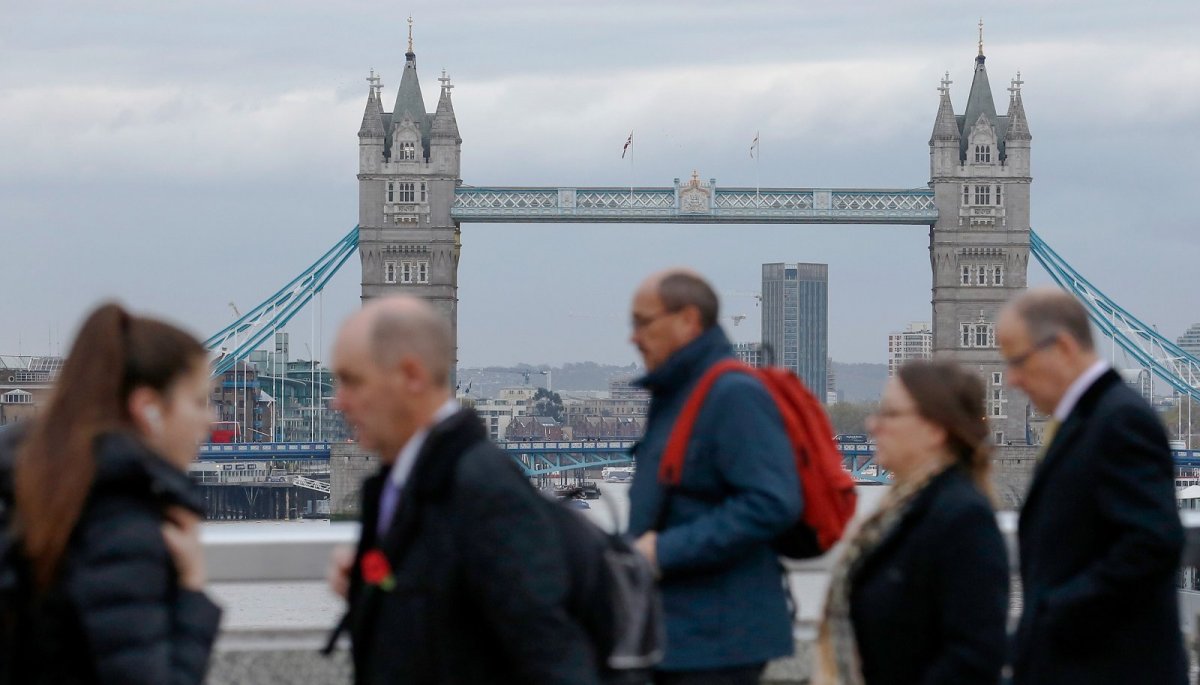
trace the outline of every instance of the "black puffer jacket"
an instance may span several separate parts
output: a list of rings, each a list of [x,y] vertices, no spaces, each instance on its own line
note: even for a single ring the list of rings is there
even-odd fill
[[[201,513],[202,503],[188,477],[156,456],[132,436],[113,433],[97,440],[97,471],[93,488],[72,538],[60,579],[32,622],[36,639],[24,639],[20,654],[0,654],[0,661],[15,665],[13,683],[65,683],[178,684],[202,683],[220,619],[220,609],[202,593],[181,588],[161,531],[164,508],[177,504]],[[12,465],[20,435],[12,430],[0,431],[0,501],[12,503]],[[6,525],[0,535],[10,535]]]

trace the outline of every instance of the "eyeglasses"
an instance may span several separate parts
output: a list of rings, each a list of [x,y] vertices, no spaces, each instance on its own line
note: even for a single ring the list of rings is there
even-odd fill
[[[678,313],[679,310],[665,310],[654,315],[648,316],[640,316],[635,314],[631,319],[631,328],[636,331],[641,330],[658,320],[670,315]]]
[[[1005,360],[1006,366],[1010,368],[1019,368],[1025,364],[1034,354],[1041,350],[1051,346],[1057,342],[1057,336],[1046,338],[1035,344],[1028,350],[1021,354]]]
[[[893,419],[911,415],[916,415],[919,413],[914,409],[881,408],[869,415],[877,420]]]

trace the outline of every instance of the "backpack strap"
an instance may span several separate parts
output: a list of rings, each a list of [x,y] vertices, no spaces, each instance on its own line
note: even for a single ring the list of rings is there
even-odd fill
[[[659,483],[669,486],[677,486],[681,479],[684,460],[695,423],[709,391],[718,378],[726,373],[737,372],[755,374],[755,370],[737,359],[724,359],[711,366],[701,378],[689,396],[673,427],[659,465],[658,474]]]

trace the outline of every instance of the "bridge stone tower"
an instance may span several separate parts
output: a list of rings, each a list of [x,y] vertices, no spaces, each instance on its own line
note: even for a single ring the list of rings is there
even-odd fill
[[[930,232],[930,249],[935,356],[952,358],[982,374],[987,388],[987,411],[996,443],[1026,444],[1029,434],[1029,404],[1026,397],[1004,386],[1006,369],[995,342],[995,323],[998,311],[1008,299],[1026,289],[1030,226],[1030,134],[1022,103],[1020,74],[1012,81],[1007,115],[1001,116],[996,111],[986,69],[981,35],[971,86],[964,114],[955,115],[950,98],[948,73],[941,83],[939,107],[930,141],[931,182],[939,217]]]
[[[448,317],[457,332],[457,270],[461,246],[459,226],[450,216],[456,186],[460,183],[460,138],[450,94],[452,87],[444,72],[436,112],[427,114],[418,78],[410,18],[408,51],[392,113],[382,111],[379,78],[371,71],[369,93],[359,134],[359,248],[362,270],[361,295],[364,302],[373,297],[396,294],[420,295]]]

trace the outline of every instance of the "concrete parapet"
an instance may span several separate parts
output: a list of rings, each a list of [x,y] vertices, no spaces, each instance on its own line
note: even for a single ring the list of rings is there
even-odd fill
[[[360,515],[360,493],[362,482],[377,471],[379,463],[378,456],[365,450],[358,443],[336,443],[331,446],[330,463],[330,481],[331,485],[330,504],[330,516],[334,519],[358,519]]]
[[[994,454],[992,480],[994,489],[998,499],[997,507],[1003,510],[1015,510],[1020,508],[1028,491],[1041,447],[1025,445],[1007,445],[997,447]]]

